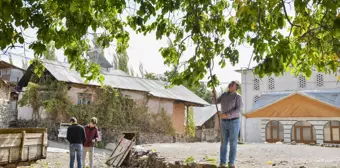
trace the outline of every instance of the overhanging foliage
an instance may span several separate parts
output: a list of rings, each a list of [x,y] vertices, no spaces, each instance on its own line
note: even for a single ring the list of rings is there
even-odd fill
[[[1,0],[0,5],[0,48],[5,51],[19,44],[25,44],[26,37],[22,31],[31,28],[37,30],[36,39],[29,46],[35,53],[37,60],[46,50],[46,45],[54,40],[56,49],[63,49],[68,61],[81,75],[89,80],[104,80],[99,71],[99,66],[90,62],[83,56],[89,48],[88,35],[102,31],[97,42],[104,48],[109,47],[110,42],[115,42],[117,53],[124,53],[128,47],[129,35],[126,28],[130,26],[136,33],[150,34],[155,32],[157,40],[166,37],[172,39],[173,46],[161,48],[160,51],[167,65],[178,65],[183,52],[187,50],[188,43],[196,48],[188,61],[188,67],[171,81],[175,84],[182,84],[184,81],[199,86],[199,80],[205,77],[208,68],[212,68],[214,60],[218,59],[220,67],[225,67],[228,60],[234,66],[240,59],[236,46],[247,43],[254,48],[252,59],[259,64],[254,71],[261,76],[273,73],[278,75],[291,68],[297,73],[302,73],[309,77],[314,66],[319,71],[328,72],[336,72],[339,65],[338,59],[340,52],[340,16],[339,12],[340,2],[336,0],[295,0],[291,1],[279,0],[237,0],[233,1],[221,0],[212,1],[192,0],[78,0],[71,1],[53,0]],[[211,75],[209,86],[217,85],[218,81],[216,75]]]

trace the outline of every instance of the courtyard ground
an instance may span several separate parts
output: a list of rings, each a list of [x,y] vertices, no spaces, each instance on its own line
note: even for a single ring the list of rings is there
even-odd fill
[[[319,167],[335,168],[340,167],[340,148],[330,148],[317,146],[299,145],[273,144],[242,144],[244,145],[239,145],[236,163],[237,167],[244,168],[254,168],[278,167],[311,167],[315,168]],[[141,145],[141,147],[159,152],[159,155],[165,157],[170,162],[179,161],[183,161],[187,158],[192,156],[197,161],[202,161],[208,157],[209,162],[213,162],[215,159],[218,164],[219,152],[219,143],[177,143],[175,144],[159,144]],[[48,156],[46,160],[42,160],[30,167],[35,168],[49,167],[56,168],[64,168],[69,167],[69,158],[67,145],[53,142],[49,142]],[[111,153],[109,150],[97,149],[95,151],[95,167],[106,167],[104,164],[107,158]]]

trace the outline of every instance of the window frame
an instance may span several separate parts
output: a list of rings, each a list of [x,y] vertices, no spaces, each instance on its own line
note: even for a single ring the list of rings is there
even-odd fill
[[[324,138],[323,136],[324,140],[324,144],[325,143],[340,144],[340,125],[340,121],[336,120],[332,120],[332,121],[327,122],[324,127],[323,132]],[[338,133],[339,137],[339,140],[335,141],[333,139],[333,133],[332,129],[334,128],[338,128],[339,130],[339,135]],[[330,141],[325,141],[325,129],[328,129],[330,130]],[[332,126],[332,122],[338,122],[339,124],[338,126]],[[329,123],[329,127],[327,128],[326,127]]]
[[[283,142],[284,140],[284,129],[283,125],[280,121],[276,120],[272,120],[268,122],[265,127],[265,141],[269,143]],[[276,129],[277,131],[277,137],[274,138],[273,135],[273,129]],[[267,134],[268,133],[267,130],[268,126],[270,131],[270,136],[268,139]],[[282,140],[280,137],[280,131],[283,131],[283,135]],[[273,125],[273,122],[277,122],[278,123],[277,125]]]
[[[86,105],[91,104],[92,100],[92,94],[90,93],[78,93],[77,96],[77,100],[78,98],[77,103],[79,105]]]

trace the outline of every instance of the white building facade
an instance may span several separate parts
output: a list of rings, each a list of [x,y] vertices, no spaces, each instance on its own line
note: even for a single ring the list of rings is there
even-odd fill
[[[340,112],[338,118],[337,113],[340,108],[340,81],[338,84],[338,78],[337,74],[325,74],[314,71],[309,79],[301,75],[296,76],[287,71],[283,76],[267,76],[260,78],[253,73],[252,69],[246,69],[244,70],[237,70],[241,75],[242,99],[244,104],[241,128],[241,139],[246,142],[262,142],[266,141],[268,137],[273,135],[282,141],[286,142],[290,142],[301,139],[304,133],[302,129],[308,130],[302,126],[303,124],[311,125],[309,138],[317,143],[323,143],[325,139],[328,139],[329,134],[337,137],[331,138],[336,140],[340,132],[340,124],[338,129],[334,129],[332,133],[325,133],[327,125],[332,121],[340,121]],[[310,112],[319,108],[307,109],[313,105],[320,107],[327,106],[328,111],[331,111],[327,117],[318,112]],[[275,123],[278,130],[266,128]],[[294,103],[294,101],[304,102],[307,103]],[[308,139],[306,135],[304,139]],[[299,126],[301,124],[301,131]],[[275,122],[269,122],[273,120]],[[301,132],[301,138],[299,130]]]

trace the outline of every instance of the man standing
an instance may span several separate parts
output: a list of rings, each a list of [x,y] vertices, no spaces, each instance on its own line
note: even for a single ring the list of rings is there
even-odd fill
[[[98,130],[96,126],[97,122],[97,118],[93,117],[94,118],[91,118],[89,125],[85,126],[86,139],[83,145],[84,146],[83,151],[83,156],[82,160],[83,166],[85,168],[85,166],[86,154],[89,153],[89,164],[90,164],[89,168],[93,168],[93,164],[94,148],[94,144],[97,140],[98,142]]]
[[[228,168],[235,168],[234,164],[236,157],[238,140],[238,136],[240,128],[240,117],[241,107],[243,103],[241,97],[237,92],[239,85],[236,81],[232,81],[228,87],[228,92],[225,92],[218,98],[216,103],[221,103],[221,112],[219,112],[220,117],[221,121],[220,120],[222,138],[223,138],[220,149],[220,163],[221,167],[226,167],[227,154],[228,146],[228,141],[230,144]],[[213,94],[216,94],[215,89]]]
[[[70,120],[71,124],[72,124],[67,130],[67,139],[70,143],[70,168],[74,168],[74,164],[76,153],[77,155],[77,164],[78,168],[82,168],[82,153],[83,143],[86,137],[85,135],[85,131],[83,127],[81,125],[77,124],[77,119],[74,117],[73,116]]]

